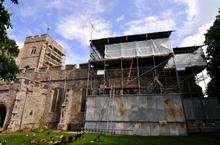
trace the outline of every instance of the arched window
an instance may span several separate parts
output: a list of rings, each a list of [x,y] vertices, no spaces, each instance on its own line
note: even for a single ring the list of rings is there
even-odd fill
[[[32,46],[31,54],[35,54],[36,53],[36,49],[38,49],[34,46],[33,48]]]

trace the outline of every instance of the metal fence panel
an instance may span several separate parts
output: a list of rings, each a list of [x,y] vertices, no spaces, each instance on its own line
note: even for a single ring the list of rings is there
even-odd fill
[[[188,129],[188,131],[191,133],[202,132],[215,132],[220,130],[220,103],[218,98],[184,98],[183,101],[185,112]]]
[[[185,120],[183,112],[181,99],[180,96],[174,96],[170,95],[164,96],[130,96],[116,97],[112,98],[104,96],[88,97],[87,100],[87,107],[85,129],[88,130],[93,130],[107,132],[113,132],[123,134],[151,135],[185,135],[186,133]]]

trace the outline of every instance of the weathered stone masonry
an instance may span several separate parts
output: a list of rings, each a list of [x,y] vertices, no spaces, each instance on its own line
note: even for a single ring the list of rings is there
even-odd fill
[[[40,68],[38,73],[32,69],[23,70],[23,73],[20,73],[18,77],[18,82],[13,84],[7,85],[7,91],[2,90],[0,95],[2,96],[0,99],[2,103],[11,109],[7,111],[6,119],[8,123],[4,123],[4,130],[10,131],[14,131],[22,129],[27,129],[43,127],[55,127],[59,129],[67,130],[70,123],[75,124],[82,124],[84,116],[83,100],[83,94],[85,95],[86,74],[86,70],[81,69],[80,71],[73,66],[66,66],[66,69],[61,69],[61,67],[56,67],[49,69]],[[58,89],[60,92],[56,99],[55,103],[53,100],[57,91]],[[12,91],[9,87],[13,88]]]
[[[83,124],[85,100],[85,91],[87,71],[86,69],[78,69],[73,65],[66,65],[64,69],[62,66],[63,50],[62,46],[55,41],[47,34],[42,35],[32,36],[27,37],[17,59],[17,62],[20,67],[20,72],[17,77],[19,79],[14,83],[8,84],[2,83],[0,87],[0,104],[1,114],[0,118],[2,123],[2,130],[13,131],[24,129],[29,129],[43,127],[49,127],[68,130],[68,127],[74,128],[78,126],[82,127]]]

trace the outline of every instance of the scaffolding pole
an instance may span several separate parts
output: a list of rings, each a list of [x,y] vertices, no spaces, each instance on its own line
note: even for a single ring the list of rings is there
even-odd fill
[[[180,83],[178,71],[176,65],[176,63],[174,57],[174,53],[172,57],[172,58],[175,70],[177,82],[177,90],[180,94],[181,90],[180,91],[181,87],[180,89]]]
[[[124,93],[124,81],[123,68],[123,59],[121,57],[121,95],[125,94]]]
[[[89,82],[90,82],[90,79],[89,78],[90,78],[90,67],[92,67],[90,66],[91,64],[90,64],[90,60],[88,61],[88,74],[87,74],[87,81],[86,81],[86,97],[85,100],[86,100],[85,102],[85,112],[87,111],[87,102],[86,102],[89,94]],[[86,113],[84,114],[84,119],[86,119]],[[84,123],[84,129],[85,129],[85,123]],[[91,51],[91,48],[90,51]],[[85,122],[85,121],[84,121]]]
[[[136,61],[137,65],[136,63],[137,70],[138,84],[138,94],[140,95],[141,94],[140,91],[140,80],[139,67],[138,57],[136,57]]]

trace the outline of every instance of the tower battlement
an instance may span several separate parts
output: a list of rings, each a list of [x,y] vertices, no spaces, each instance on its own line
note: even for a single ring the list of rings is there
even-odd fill
[[[57,47],[55,48],[57,48],[61,51],[63,51],[63,47],[57,42],[54,40],[53,39],[50,35],[46,34],[41,34],[43,35],[28,36],[26,38],[24,44],[33,43],[45,41],[49,41],[47,42],[53,45]]]

